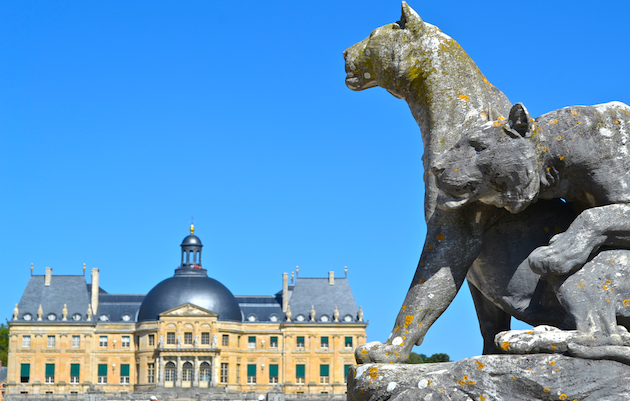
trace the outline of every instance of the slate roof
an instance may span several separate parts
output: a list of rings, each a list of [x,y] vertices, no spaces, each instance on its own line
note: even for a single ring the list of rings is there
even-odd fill
[[[1,367],[0,370],[0,383],[3,383],[7,381],[8,367]]]
[[[281,295],[263,296],[235,296],[243,315],[243,321],[248,322],[255,322],[284,321],[284,314],[282,311],[282,299]]]
[[[52,275],[49,287],[44,285],[45,275],[32,275],[18,305],[19,312],[18,321],[26,321],[23,316],[30,313],[31,317],[30,322],[37,322],[37,313],[40,303],[43,311],[42,322],[61,322],[64,304],[66,304],[68,310],[67,323],[78,322],[76,323],[86,322],[87,316],[87,308],[91,301],[91,285],[87,284],[83,275]],[[145,296],[133,294],[109,294],[99,287],[99,306],[96,316],[93,316],[92,321],[96,321],[101,315],[106,315],[109,321],[125,321],[122,316],[129,315],[129,322],[135,322],[140,305]],[[50,313],[55,315],[56,319],[51,321],[47,318]],[[79,320],[72,319],[75,314],[81,315]]]
[[[314,305],[316,313],[316,322],[320,323],[323,315],[327,316],[328,322],[332,322],[335,306],[337,306],[339,311],[339,322],[356,323],[357,319],[358,308],[349,284],[347,278],[334,278],[334,284],[331,285],[328,278],[301,278],[297,277],[291,296],[289,300],[289,306],[292,313],[292,322],[299,323],[299,316],[302,315],[304,324],[310,322],[310,315],[311,305]]]
[[[30,314],[32,323],[37,323],[37,311],[41,303],[43,311],[42,322],[52,323],[46,317],[52,313],[56,316],[56,322],[61,322],[64,304],[67,304],[68,316],[65,324],[86,322],[87,307],[91,301],[91,285],[87,284],[83,275],[52,275],[50,286],[44,286],[45,275],[32,275],[18,305],[19,311],[18,321],[25,321],[24,314]],[[347,278],[336,278],[331,286],[328,278],[296,278],[295,284],[290,285],[288,294],[289,304],[292,314],[292,323],[309,323],[311,306],[314,305],[316,313],[316,323],[332,322],[335,306],[339,307],[339,323],[357,323],[358,308],[348,282]],[[138,321],[138,312],[147,295],[141,294],[110,294],[99,287],[99,305],[97,313],[92,317],[92,322],[123,322],[134,323]],[[235,296],[244,322],[281,322],[285,320],[285,314],[282,310],[282,290],[274,295],[244,296]],[[80,314],[80,320],[71,319],[76,314]],[[105,320],[100,316],[106,316]]]
[[[104,315],[107,316],[107,320],[113,322],[122,322],[135,323],[137,320],[137,315],[140,307],[145,297],[145,294],[107,294],[99,293],[99,305],[97,313],[97,319]]]
[[[32,316],[31,322],[37,322],[37,312],[41,303],[43,312],[42,320],[50,321],[46,318],[50,313],[54,313],[58,322],[62,319],[62,312],[65,304],[67,304],[68,314],[68,322],[76,312],[82,316],[82,321],[84,321],[90,300],[87,286],[83,275],[52,275],[50,286],[44,286],[45,278],[44,274],[31,276],[24,292],[18,305],[19,311],[18,321],[24,321],[24,315],[28,313]]]

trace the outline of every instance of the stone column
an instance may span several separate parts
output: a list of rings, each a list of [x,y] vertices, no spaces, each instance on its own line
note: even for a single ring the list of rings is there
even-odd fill
[[[215,364],[216,359],[215,357],[211,357],[211,364],[210,362],[211,368],[211,378],[209,385],[212,387],[216,387],[217,383],[217,371],[216,362]]]
[[[158,383],[158,387],[164,387],[165,376],[164,367],[164,362],[163,358],[159,357],[157,358],[158,378],[159,378]]]
[[[183,372],[181,358],[178,354],[177,358],[176,367],[177,365],[177,370],[176,379],[174,387],[181,388],[182,386],[182,376]]]
[[[193,387],[197,388],[199,387],[200,373],[200,365],[199,367],[200,362],[198,359],[197,355],[195,355],[194,358],[193,370],[194,380],[192,384]]]

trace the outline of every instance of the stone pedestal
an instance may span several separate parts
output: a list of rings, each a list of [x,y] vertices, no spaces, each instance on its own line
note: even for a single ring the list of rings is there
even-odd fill
[[[405,400],[438,401],[444,400],[471,401],[521,401],[544,400],[613,401],[630,400],[630,366],[610,360],[589,360],[554,354],[533,354],[529,355],[494,355],[469,358],[455,362],[411,365],[403,364],[369,364],[354,366],[349,376],[348,401]]]

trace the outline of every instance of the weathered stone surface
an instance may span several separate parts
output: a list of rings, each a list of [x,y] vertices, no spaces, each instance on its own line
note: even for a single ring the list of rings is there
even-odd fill
[[[438,401],[442,400],[465,401],[498,401],[502,400],[517,401],[548,400],[613,401],[630,400],[630,366],[614,361],[589,360],[552,354],[497,355],[468,358],[455,362],[411,365],[391,364],[365,364],[354,367],[348,383],[348,401],[405,400]]]
[[[403,1],[401,20],[374,30],[370,36],[344,51],[348,88],[357,91],[379,86],[407,102],[420,128],[424,144],[426,240],[415,275],[389,338],[384,343],[374,342],[358,346],[355,355],[358,363],[406,362],[413,345],[420,345],[427,330],[450,304],[466,278],[469,283],[484,341],[484,354],[501,352],[494,344],[495,335],[510,328],[510,315],[534,326],[545,325],[586,333],[576,342],[563,343],[572,355],[630,361],[630,353],[621,338],[630,326],[630,190],[629,146],[630,107],[616,102],[597,106],[575,106],[547,114],[534,121],[521,104],[512,107],[503,93],[489,83],[471,59],[454,40],[426,22]],[[535,344],[552,347],[543,337]],[[500,150],[483,152],[500,143]]]
[[[417,270],[388,340],[381,344],[358,348],[356,355],[358,363],[383,362],[405,362],[413,346],[421,344],[426,332],[452,301],[466,278],[469,284],[479,319],[484,343],[484,353],[498,352],[494,344],[495,334],[509,329],[511,316],[534,325],[547,324],[562,328],[575,328],[575,323],[559,303],[551,285],[532,272],[527,263],[527,256],[537,247],[548,244],[556,226],[564,231],[576,217],[575,212],[560,200],[540,201],[515,215],[503,209],[477,202],[453,211],[435,209],[438,190],[430,168],[439,156],[456,144],[463,132],[492,120],[507,118],[511,105],[506,96],[489,82],[458,43],[434,26],[425,22],[404,2],[400,21],[378,28],[366,39],[347,49],[345,53],[346,83],[350,89],[357,91],[379,86],[406,102],[421,131],[424,148],[423,162],[425,169],[425,215],[427,219],[427,235]],[[391,280],[405,279],[392,274]]]

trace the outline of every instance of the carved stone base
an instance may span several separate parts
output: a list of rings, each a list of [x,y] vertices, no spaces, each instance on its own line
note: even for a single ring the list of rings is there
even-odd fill
[[[597,401],[630,400],[630,366],[610,360],[590,360],[554,354],[532,354],[528,355],[493,355],[468,358],[455,362],[411,365],[401,364],[368,364],[355,366],[349,376],[348,401],[414,400],[429,401],[451,400],[455,401],[540,400]]]

